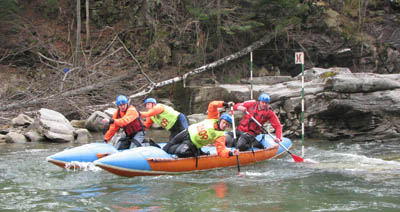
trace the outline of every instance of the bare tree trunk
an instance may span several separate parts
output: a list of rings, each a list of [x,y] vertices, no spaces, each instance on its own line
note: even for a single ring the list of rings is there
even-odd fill
[[[235,53],[216,61],[200,67],[193,70],[187,73],[180,77],[171,78],[171,79],[156,83],[153,83],[149,85],[141,91],[137,93],[130,96],[129,98],[134,98],[138,97],[143,96],[151,92],[153,89],[161,87],[177,82],[184,80],[188,77],[192,75],[198,74],[213,68],[217,67],[235,59],[239,58],[249,53],[254,50],[259,48],[263,46],[277,36],[276,34],[267,34],[266,36],[247,47]]]
[[[80,35],[81,31],[81,12],[80,14],[81,8],[81,0],[77,0],[76,11],[77,24],[76,39],[76,45],[75,49],[74,64],[75,66],[79,66],[79,58],[81,39]]]
[[[90,24],[89,20],[90,22],[89,6],[89,0],[86,0],[86,7],[85,5],[86,9],[86,48],[89,48],[90,46],[90,35],[89,22]]]
[[[221,34],[221,9],[220,0],[217,0],[217,27],[216,31],[218,42],[219,40],[218,45],[217,56],[218,58],[221,57],[222,48],[222,44],[223,40]]]

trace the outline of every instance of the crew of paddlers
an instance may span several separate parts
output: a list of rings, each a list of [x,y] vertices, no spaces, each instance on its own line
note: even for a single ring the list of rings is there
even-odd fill
[[[253,147],[260,148],[265,148],[255,137],[261,133],[262,129],[259,124],[254,121],[254,119],[263,126],[268,120],[275,130],[276,137],[274,141],[278,143],[282,141],[282,127],[277,116],[269,105],[270,101],[270,97],[267,93],[262,93],[257,100],[250,100],[238,103],[221,101],[211,101],[208,106],[208,114],[206,119],[200,122],[190,125],[186,116],[182,113],[177,111],[171,107],[157,102],[156,98],[147,98],[144,102],[147,111],[139,112],[136,106],[130,105],[127,97],[123,95],[118,96],[115,102],[118,109],[113,115],[111,119],[103,119],[102,122],[110,126],[104,136],[104,142],[108,143],[115,134],[120,128],[124,129],[125,135],[118,140],[116,148],[119,150],[150,145],[159,147],[158,144],[151,140],[145,139],[147,130],[155,123],[170,132],[169,142],[162,149],[170,154],[174,154],[179,157],[195,157],[208,154],[207,152],[202,152],[201,147],[207,145],[215,145],[217,152],[220,157],[227,157],[238,155],[240,151],[246,151]],[[226,113],[220,114],[218,109],[224,107],[245,112],[237,127],[230,132],[225,131],[235,125],[232,116]],[[236,147],[229,150],[225,147]]]

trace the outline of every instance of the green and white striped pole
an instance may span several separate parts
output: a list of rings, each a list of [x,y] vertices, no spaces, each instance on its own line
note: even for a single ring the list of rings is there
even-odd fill
[[[250,91],[251,89],[251,95],[250,99],[253,99],[253,53],[251,50],[250,55],[250,82],[251,86]]]
[[[296,52],[295,55],[295,64],[301,64],[302,70],[302,78],[301,76],[302,81],[301,100],[301,129],[302,147],[302,157],[304,157],[304,137],[305,133],[304,124],[304,53],[302,52]]]

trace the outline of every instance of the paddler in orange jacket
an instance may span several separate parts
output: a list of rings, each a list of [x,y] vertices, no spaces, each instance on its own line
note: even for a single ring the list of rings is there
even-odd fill
[[[144,125],[146,127],[146,131],[148,129],[155,123],[159,125],[166,130],[170,132],[170,140],[182,131],[188,128],[188,121],[185,115],[181,113],[166,105],[159,103],[157,103],[156,99],[152,98],[148,98],[144,101],[147,111],[145,112],[141,112],[142,118],[146,118]]]
[[[165,145],[163,149],[168,153],[177,155],[179,157],[187,157],[198,156],[202,154],[200,147],[210,144],[215,144],[217,152],[220,157],[228,157],[239,154],[239,151],[235,149],[236,150],[231,151],[226,149],[225,140],[225,129],[231,126],[232,122],[231,116],[227,114],[220,115],[218,108],[224,107],[228,107],[234,104],[233,102],[226,103],[223,101],[212,101],[208,107],[208,114],[207,119],[195,124],[190,125],[187,130],[183,131],[176,136]]]
[[[118,143],[116,148],[119,150],[126,149],[134,147],[139,147],[143,145],[143,141],[146,134],[143,124],[140,118],[140,114],[134,106],[128,106],[128,97],[121,95],[116,98],[116,105],[118,106],[118,110],[114,113],[111,119],[103,119],[102,122],[106,124],[111,124],[108,130],[104,136],[104,140],[107,144],[110,140],[121,127],[124,129],[126,136],[119,139]]]

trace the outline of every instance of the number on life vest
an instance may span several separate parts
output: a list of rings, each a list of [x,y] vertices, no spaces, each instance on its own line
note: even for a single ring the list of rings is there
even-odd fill
[[[168,126],[168,122],[169,123],[167,119],[163,118],[161,122],[161,126],[164,128]]]
[[[204,126],[203,125],[199,125],[198,127],[197,125],[198,134],[202,140],[208,139],[207,131],[206,130]]]
[[[199,131],[199,133],[198,133],[201,139],[203,140],[208,139],[207,131],[205,130],[201,130],[203,131]]]

